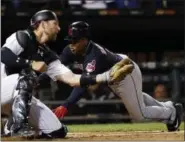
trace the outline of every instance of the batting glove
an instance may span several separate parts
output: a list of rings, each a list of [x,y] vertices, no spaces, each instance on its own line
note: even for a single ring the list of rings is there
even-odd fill
[[[57,108],[53,110],[54,114],[59,118],[64,118],[64,117],[67,113],[68,112],[67,108],[63,106],[61,106],[57,107]]]

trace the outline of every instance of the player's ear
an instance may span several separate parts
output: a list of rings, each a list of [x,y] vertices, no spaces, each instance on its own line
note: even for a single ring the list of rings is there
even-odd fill
[[[40,26],[41,24],[42,29],[46,30],[44,29],[46,29],[46,24],[48,24],[44,21],[41,21]]]

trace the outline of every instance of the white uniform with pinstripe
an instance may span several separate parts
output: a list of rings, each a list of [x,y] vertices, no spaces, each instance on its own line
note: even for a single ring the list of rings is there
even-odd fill
[[[166,123],[171,123],[175,120],[176,112],[172,102],[171,101],[165,102],[160,102],[156,100],[146,93],[145,94],[142,90],[142,75],[140,70],[137,64],[135,62],[134,64],[135,68],[131,74],[126,76],[124,80],[122,80],[119,84],[111,85],[110,86],[111,89],[120,97],[128,111],[130,115],[134,120],[138,120],[140,121],[146,119],[158,120],[162,121]],[[126,58],[127,56],[122,54],[118,54],[123,58]]]
[[[29,121],[33,126],[39,130],[40,130],[45,133],[50,133],[53,131],[60,129],[62,126],[60,122],[53,112],[44,104],[40,101],[34,97],[32,97],[32,103],[30,111],[30,117]],[[5,70],[5,66],[2,62],[1,65],[1,109],[2,113],[9,114],[10,114],[11,109],[11,105],[13,101],[14,98],[18,93],[15,89],[17,85],[19,76],[18,74],[14,74],[7,76]],[[55,80],[55,76],[60,74],[64,74],[70,70],[63,65],[62,65],[59,60],[58,60],[51,62],[48,66],[47,72],[45,72],[54,80]],[[19,44],[14,33],[8,38],[2,48],[5,47],[9,48],[14,54],[19,55],[23,50],[23,49]]]

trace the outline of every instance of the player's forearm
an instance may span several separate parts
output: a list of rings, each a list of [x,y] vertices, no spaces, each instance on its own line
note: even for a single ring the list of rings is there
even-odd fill
[[[79,75],[75,74],[70,71],[71,72],[68,72],[64,74],[58,75],[55,77],[56,79],[57,80],[65,83],[73,87],[76,86],[80,86],[80,76],[82,75]]]
[[[76,87],[75,87],[68,98],[66,100],[63,105],[64,107],[68,108],[72,105],[77,103],[76,102],[86,93],[86,88]]]

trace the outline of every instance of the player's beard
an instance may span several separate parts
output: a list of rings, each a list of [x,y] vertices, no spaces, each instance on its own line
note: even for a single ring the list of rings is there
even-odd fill
[[[53,36],[52,40],[53,39],[54,42],[57,38],[57,34],[56,32]]]
[[[50,34],[49,38],[51,41],[55,41],[57,38],[57,33],[53,33],[51,34]]]
[[[51,33],[49,30],[45,30],[44,32],[47,36],[48,37],[48,41],[55,41],[57,38],[57,33],[55,32]]]

